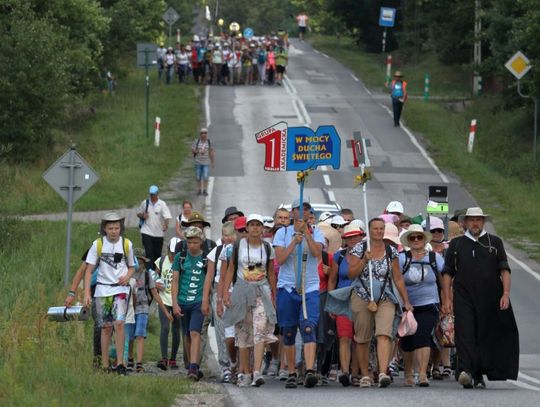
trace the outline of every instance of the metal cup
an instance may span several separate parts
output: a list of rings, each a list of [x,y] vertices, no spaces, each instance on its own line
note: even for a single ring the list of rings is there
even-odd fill
[[[57,307],[49,307],[47,314],[49,321],[61,322],[74,321],[85,321],[89,319],[90,314],[88,308],[81,306],[76,306],[70,307],[61,306]]]

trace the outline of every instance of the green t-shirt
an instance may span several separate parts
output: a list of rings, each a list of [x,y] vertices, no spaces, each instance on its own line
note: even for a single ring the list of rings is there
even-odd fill
[[[276,65],[286,66],[287,64],[287,58],[288,54],[287,50],[283,49],[281,50],[277,50],[275,54],[276,55],[275,62],[276,60]]]
[[[193,256],[188,252],[182,266],[182,270],[180,270],[180,253],[177,253],[174,259],[172,269],[173,271],[180,271],[178,294],[177,300],[179,304],[184,305],[202,302],[202,296],[206,271],[203,260],[202,253],[198,256]]]

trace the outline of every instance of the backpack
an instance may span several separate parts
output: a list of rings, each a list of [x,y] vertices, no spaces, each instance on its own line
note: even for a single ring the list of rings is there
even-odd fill
[[[122,244],[124,257],[126,260],[126,264],[127,262],[127,254],[129,251],[129,244],[131,243],[129,239],[122,237],[123,241],[123,246]],[[99,263],[99,258],[101,257],[103,245],[103,236],[96,240],[97,249],[98,261]]]
[[[146,266],[146,263],[145,265],[145,290],[148,301],[148,306],[150,306],[151,305],[154,298],[152,293],[150,289],[149,288],[149,281],[150,277],[149,274],[149,270]]]
[[[264,64],[266,61],[266,56],[264,51],[259,51],[258,56],[258,63],[260,64]]]
[[[187,256],[187,240],[180,240],[175,247],[175,257],[179,252],[180,254],[179,262],[180,266],[180,273],[182,270],[184,261]],[[205,271],[207,267],[207,256],[214,247],[216,247],[216,243],[210,239],[205,239],[202,244],[202,248],[203,268]]]
[[[429,251],[428,254],[429,257],[428,262],[422,261],[412,261],[412,253],[409,251],[405,251],[405,262],[402,269],[402,275],[406,274],[409,271],[411,264],[429,265],[434,273],[436,274],[437,269],[436,257],[436,253],[432,251]],[[424,272],[422,266],[422,274],[421,278],[418,282],[424,280]]]
[[[195,150],[198,150],[200,142],[200,138],[198,138],[196,142]],[[208,150],[209,150],[213,147],[211,147],[211,143],[210,139],[207,139],[208,146]]]
[[[347,248],[346,248],[339,250],[339,256],[337,260],[337,265],[339,271],[339,269],[340,265],[344,259],[346,255],[347,251]]]
[[[387,263],[388,271],[385,278],[381,291],[381,295],[376,302],[377,305],[381,300],[383,296],[384,292],[389,280],[391,279],[392,269],[391,263],[390,259],[392,254],[392,247],[389,245],[385,245],[385,258]],[[362,248],[363,250],[361,259],[363,258],[367,249],[367,241],[362,241]],[[369,294],[371,293],[365,284],[362,278],[358,278],[364,290]]]
[[[148,211],[149,203],[149,199],[146,199],[145,209],[144,213],[147,213]],[[139,229],[142,228],[143,225],[145,221],[145,219],[139,219]]]
[[[240,240],[234,241],[231,258],[233,262],[233,268],[234,272],[233,277],[233,286],[236,282],[237,278],[237,273],[239,250]],[[270,270],[270,265],[271,261],[270,257],[271,251],[271,246],[269,242],[262,240],[265,250],[267,259],[266,264],[266,268],[267,274]]]
[[[396,99],[401,98],[404,96],[404,86],[403,82],[399,81],[393,82],[391,96]]]

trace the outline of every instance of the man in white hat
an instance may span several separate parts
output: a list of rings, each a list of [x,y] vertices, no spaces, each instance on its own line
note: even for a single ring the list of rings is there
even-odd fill
[[[509,297],[511,282],[510,269],[502,240],[498,237],[485,231],[484,227],[487,216],[479,207],[468,208],[463,218],[467,231],[463,236],[455,238],[450,242],[445,259],[445,267],[443,273],[443,313],[454,313],[455,317],[456,346],[459,363],[459,383],[465,388],[485,388],[483,374],[486,374],[489,380],[516,380],[519,368],[519,336]],[[451,299],[450,286],[452,282],[453,290],[453,303]]]

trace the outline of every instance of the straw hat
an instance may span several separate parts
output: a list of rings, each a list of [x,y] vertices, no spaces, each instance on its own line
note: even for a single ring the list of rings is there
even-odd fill
[[[383,240],[386,239],[391,241],[397,245],[401,244],[400,243],[399,234],[398,228],[392,223],[385,223],[385,228],[384,233]]]
[[[405,232],[400,236],[400,240],[403,246],[407,246],[408,248],[409,244],[408,239],[411,234],[420,234],[424,235],[424,243],[429,243],[432,239],[432,235],[429,231],[424,231],[421,225],[412,224],[406,232]]]
[[[399,71],[395,71],[394,76],[395,77],[400,78],[404,77],[403,73],[402,72],[398,70]]]
[[[466,217],[484,217],[484,219],[491,219],[490,215],[486,214],[484,214],[482,209],[479,207],[470,207],[472,208],[468,208],[465,214],[459,217],[460,221],[464,221]]]

